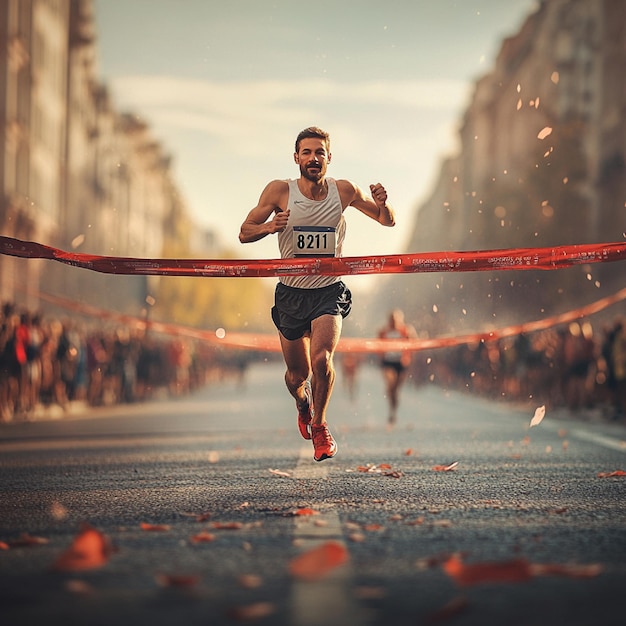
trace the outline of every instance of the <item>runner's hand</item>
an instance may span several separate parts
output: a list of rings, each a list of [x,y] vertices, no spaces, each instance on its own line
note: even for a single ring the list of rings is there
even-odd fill
[[[372,197],[376,204],[379,208],[383,208],[386,206],[387,198],[387,193],[384,187],[379,183],[375,184],[371,184],[370,189]]]
[[[274,217],[270,223],[270,229],[272,233],[282,232],[287,225],[288,220],[290,211],[288,209],[286,210],[277,212]]]

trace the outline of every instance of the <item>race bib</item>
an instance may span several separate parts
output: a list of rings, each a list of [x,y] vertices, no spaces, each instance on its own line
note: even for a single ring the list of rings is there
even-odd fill
[[[306,226],[293,226],[293,248],[295,257],[334,257],[336,250],[336,229],[332,227]]]

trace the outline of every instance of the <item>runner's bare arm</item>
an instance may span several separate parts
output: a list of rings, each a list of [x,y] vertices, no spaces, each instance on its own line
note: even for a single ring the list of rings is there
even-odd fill
[[[344,207],[350,205],[354,207],[369,217],[375,220],[384,226],[395,226],[395,215],[393,209],[387,202],[387,193],[384,187],[379,183],[370,186],[372,197],[367,197],[359,187],[350,181],[345,180],[337,181]]]
[[[268,235],[282,231],[286,227],[290,212],[287,208],[288,184],[281,180],[274,180],[268,184],[262,193],[256,207],[252,209],[241,226],[239,237],[240,243],[248,243],[257,241]],[[269,219],[274,212],[274,219]]]

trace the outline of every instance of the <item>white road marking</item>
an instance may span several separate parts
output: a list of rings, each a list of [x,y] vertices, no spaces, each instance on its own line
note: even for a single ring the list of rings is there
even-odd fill
[[[294,580],[291,589],[291,616],[293,626],[358,626],[365,622],[352,595],[352,569],[350,563],[339,567],[319,581],[306,581]],[[319,515],[309,516],[299,516],[295,517],[294,540],[298,540],[298,545],[302,550],[310,549],[326,541],[332,540],[345,545],[339,516],[335,510],[322,510]],[[294,479],[303,480],[313,479],[319,480],[328,477],[328,466],[321,463],[315,463],[312,458],[313,452],[311,445],[301,448],[299,460],[293,474]]]
[[[549,422],[544,420],[538,428],[545,429],[555,432],[562,430],[567,430],[567,437],[591,443],[610,449],[622,452],[626,452],[626,440],[594,433],[586,429],[580,428],[574,428],[570,429],[564,422]]]
[[[616,451],[626,452],[626,441],[622,440],[621,441],[607,436],[595,434],[584,430],[576,429],[571,431],[572,436],[578,439],[590,442]]]

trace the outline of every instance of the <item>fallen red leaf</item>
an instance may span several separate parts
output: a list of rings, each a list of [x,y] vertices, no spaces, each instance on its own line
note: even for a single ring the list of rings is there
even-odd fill
[[[541,576],[562,576],[572,578],[587,578],[594,577],[600,574],[603,567],[599,564],[578,565],[574,564],[538,564],[530,563],[524,559],[516,559],[500,562],[485,562],[473,564],[465,564],[458,555],[453,555],[443,563],[443,570],[460,586],[469,586],[484,583],[507,583],[524,582],[534,577]]]
[[[296,510],[293,513],[294,516],[307,516],[320,515],[319,511],[304,507]]]
[[[500,583],[523,582],[529,580],[533,575],[530,564],[524,559],[516,559],[500,562],[486,562],[471,564],[464,563],[458,555],[453,555],[443,563],[443,570],[460,586],[468,586],[485,583]]]
[[[395,478],[401,478],[403,475],[403,473],[399,471],[395,470],[393,471],[388,471],[382,472],[383,476]]]
[[[227,530],[238,530],[243,528],[243,524],[240,522],[213,522],[212,526],[214,529]]]
[[[214,541],[216,537],[215,535],[206,531],[202,531],[190,537],[190,541],[194,543],[206,543]]]
[[[251,621],[261,619],[274,613],[276,609],[273,603],[267,602],[257,602],[249,605],[232,608],[229,612],[230,617],[238,621]]]
[[[108,561],[110,556],[113,551],[108,537],[96,529],[88,525],[84,525],[79,533],[74,539],[69,548],[61,554],[53,564],[52,568],[59,571],[80,571],[94,569],[102,566]]]
[[[31,547],[45,545],[49,543],[49,541],[47,538],[32,536],[27,533],[22,533],[18,539],[8,541],[8,546],[12,548],[15,547]]]
[[[348,552],[346,548],[343,544],[336,541],[328,541],[318,546],[305,552],[292,559],[289,565],[289,572],[294,576],[300,579],[311,581],[320,579],[327,575],[330,571],[343,564],[348,561]]]
[[[383,525],[375,523],[370,523],[372,524],[367,524],[363,526],[364,531],[373,532],[381,531],[385,529]]]
[[[376,465],[370,464],[369,465],[361,466],[357,466],[357,471],[364,473],[370,472],[375,470],[376,469]]]
[[[288,472],[276,469],[269,468],[269,472],[275,475],[282,477],[291,478],[292,475]]]
[[[458,465],[458,461],[445,465],[436,465],[431,468],[435,471],[444,472],[452,471],[455,470]]]
[[[622,477],[626,476],[626,471],[622,470],[614,470],[616,471],[608,472],[602,472],[598,473],[598,478],[618,477]]]
[[[141,529],[148,532],[166,532],[172,529],[170,525],[164,524],[154,524],[142,522],[140,524]]]
[[[403,474],[400,472],[392,471],[392,466],[387,463],[382,463],[378,465],[372,464],[357,466],[357,471],[363,473],[372,473],[381,474],[385,476],[399,477]]]

